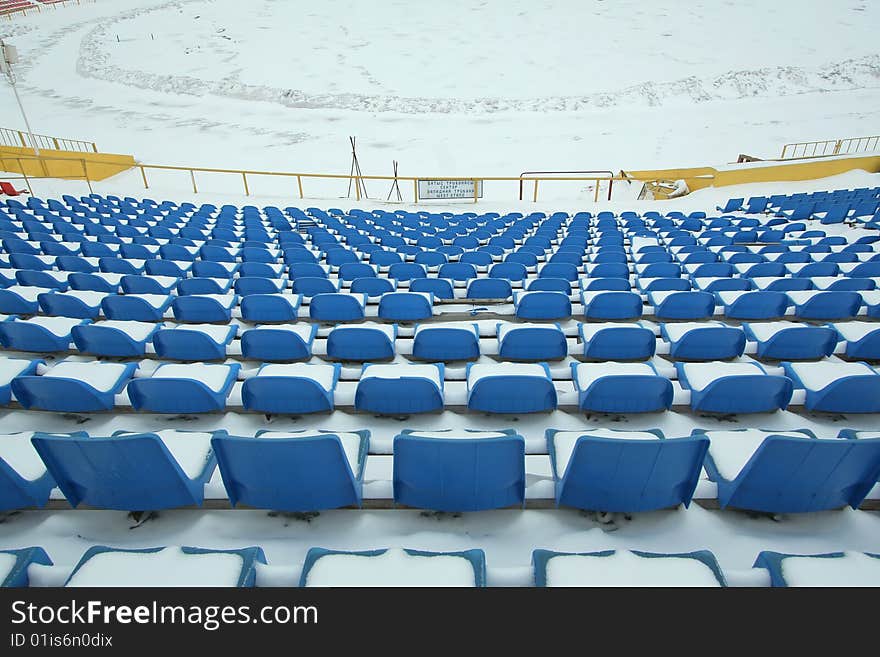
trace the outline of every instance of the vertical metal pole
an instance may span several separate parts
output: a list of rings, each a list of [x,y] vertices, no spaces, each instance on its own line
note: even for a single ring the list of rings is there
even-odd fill
[[[194,170],[190,169],[191,177],[194,193],[198,194],[197,186],[196,188],[196,183],[194,174]]]
[[[419,203],[418,179],[413,179],[414,189],[414,203],[417,204]]]
[[[533,202],[537,202],[538,194],[538,178],[534,179]]]
[[[246,172],[242,171],[242,174],[246,196],[249,196],[249,189],[247,179]]]
[[[479,199],[478,193],[479,189],[478,185],[478,181],[479,180],[475,179],[473,180],[474,184],[474,204],[478,203],[478,197]]]
[[[305,198],[304,197],[303,193],[302,178],[299,174],[297,178],[299,193],[301,199]]]
[[[12,87],[28,133],[35,156],[39,158],[40,156],[40,152],[32,131],[24,108],[18,92],[14,74],[11,65],[8,65],[9,79]],[[2,45],[2,41],[0,41],[0,45]]]
[[[142,165],[140,168],[145,188],[145,189],[149,189],[147,178],[145,173],[145,169]]]

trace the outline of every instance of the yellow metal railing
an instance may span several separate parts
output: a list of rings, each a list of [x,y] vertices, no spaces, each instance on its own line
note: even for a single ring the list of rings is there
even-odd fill
[[[211,174],[227,174],[239,178],[246,196],[250,196],[251,192],[249,181],[256,177],[278,177],[296,180],[296,192],[301,200],[305,198],[304,181],[313,180],[339,180],[355,183],[356,200],[360,201],[362,197],[360,181],[412,182],[412,200],[417,204],[420,200],[418,181],[431,180],[450,182],[462,181],[473,183],[473,201],[478,202],[481,189],[485,182],[513,182],[519,185],[529,182],[534,184],[533,201],[538,201],[538,182],[572,182],[593,183],[594,202],[598,202],[602,183],[606,183],[610,186],[613,182],[633,179],[616,176],[531,176],[527,175],[515,176],[404,176],[335,174],[249,170],[196,167],[159,165],[141,164],[134,165],[140,170],[145,189],[151,187],[146,171],[176,171],[189,174],[190,182],[194,194],[199,192],[196,173]]]
[[[34,194],[31,180],[45,179],[80,180],[85,181],[91,194],[93,191],[92,184],[92,178],[89,174],[87,159],[58,158],[46,157],[34,158],[21,157],[0,154],[0,169],[12,169],[6,165],[11,161],[17,164],[21,177],[11,176],[5,176],[4,180],[19,179],[24,181],[30,195]],[[79,162],[82,168],[82,175],[48,175],[45,162],[52,161],[67,163]],[[26,162],[40,167],[42,175],[28,174],[25,166]]]
[[[781,159],[789,159],[838,155],[843,155],[880,150],[880,135],[875,136],[857,137],[830,140],[792,143],[784,145],[782,152]]]
[[[43,8],[52,7],[57,10],[59,6],[65,7],[69,4],[79,5],[87,1],[92,2],[96,0],[63,0],[59,1],[47,3],[36,2],[35,4],[27,6],[0,10],[0,15],[4,16],[11,21],[14,15],[19,15],[26,16],[30,13],[42,13]]]
[[[36,147],[41,150],[59,150],[75,152],[97,153],[98,149],[94,142],[57,137],[33,133],[33,134],[14,129],[0,128],[0,145],[15,147],[32,148]],[[33,136],[33,144],[30,137]]]

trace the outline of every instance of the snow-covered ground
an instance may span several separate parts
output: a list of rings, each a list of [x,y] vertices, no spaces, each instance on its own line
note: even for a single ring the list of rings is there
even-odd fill
[[[132,153],[143,162],[348,173],[350,159],[348,135],[356,135],[364,174],[390,174],[393,158],[401,162],[401,175],[517,175],[523,170],[626,169],[709,164],[735,160],[739,153],[775,157],[784,142],[876,134],[880,62],[874,32],[880,18],[880,5],[860,0],[829,3],[797,0],[724,2],[711,0],[686,5],[566,0],[556,2],[452,0],[441,7],[426,0],[375,4],[346,0],[315,2],[268,0],[101,0],[0,23],[0,34],[21,49],[20,88],[36,132],[94,140],[106,151]],[[12,93],[0,93],[0,126],[22,127]]]
[[[281,0],[102,0],[0,23],[0,35],[19,46],[23,62],[18,68],[22,97],[36,132],[97,141],[102,150],[134,154],[141,162],[348,173],[348,135],[357,135],[363,173],[390,174],[392,158],[400,161],[402,175],[516,175],[527,169],[604,169],[713,164],[729,161],[742,152],[772,158],[784,142],[877,133],[880,63],[875,37],[880,5],[854,0],[829,3],[782,0],[653,5],[631,0],[607,2],[447,1],[375,4],[344,0],[310,3]],[[32,569],[34,584],[61,583],[88,546],[130,546],[264,547],[270,564],[257,575],[259,584],[295,584],[308,547],[359,549],[398,547],[434,550],[485,549],[491,584],[528,585],[533,548],[581,551],[615,548],[670,552],[710,549],[733,584],[766,584],[748,570],[760,550],[800,553],[878,550],[880,513],[847,510],[770,519],[733,511],[709,511],[695,505],[688,509],[648,513],[607,525],[574,510],[503,510],[452,517],[409,510],[342,510],[323,513],[309,522],[258,511],[169,511],[135,529],[123,512],[38,511],[12,515],[0,524],[0,548],[43,545],[58,566]],[[258,429],[371,428],[379,444],[404,428],[509,428],[509,422],[450,413],[405,423],[342,412],[317,420],[262,422],[262,416],[227,414],[171,423],[141,415],[98,415],[88,418],[15,411],[3,413],[4,431],[45,430],[107,435],[117,429],[226,428],[252,434]],[[592,207],[592,192],[581,184],[555,191],[542,187],[541,203],[515,203],[515,186],[499,186],[477,210],[711,210],[731,197],[877,185],[877,175],[853,172],[826,180],[705,190],[671,202],[634,201],[634,190],[622,185],[612,202]],[[138,171],[93,186],[98,193],[183,201],[307,207],[379,208],[382,201],[345,199],[345,183],[319,187],[303,202],[276,183],[250,180],[255,196],[244,197],[236,179],[200,176],[201,195],[191,193],[188,174],[150,173],[151,189],[144,191]],[[693,427],[730,428],[732,423],[674,412],[628,419],[627,429],[663,428],[670,435],[686,435]],[[834,418],[780,412],[741,420],[741,425],[774,429],[810,428],[823,437],[837,434]],[[562,412],[517,423],[527,440],[539,441],[545,427],[576,428],[584,416]],[[35,181],[35,193],[44,198],[89,192],[83,182]],[[0,126],[22,127],[12,93],[0,91]],[[403,204],[403,208],[467,211],[475,206],[465,203]],[[877,416],[847,418],[849,428],[877,429]],[[388,185],[368,182],[372,196],[384,199]]]

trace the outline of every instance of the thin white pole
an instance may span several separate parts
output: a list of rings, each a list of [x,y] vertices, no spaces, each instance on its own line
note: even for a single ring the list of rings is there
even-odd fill
[[[36,157],[40,157],[40,153],[37,142],[32,131],[23,105],[18,92],[11,66],[10,67],[10,81],[17,101],[24,120],[27,132]]]

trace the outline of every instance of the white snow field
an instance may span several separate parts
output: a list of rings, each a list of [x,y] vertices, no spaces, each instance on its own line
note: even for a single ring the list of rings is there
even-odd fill
[[[880,53],[875,45],[880,5],[864,0],[829,2],[794,0],[647,4],[637,0],[552,2],[455,0],[439,3],[270,0],[99,0],[0,22],[0,35],[20,48],[19,89],[35,132],[96,141],[102,151],[129,153],[144,163],[348,174],[350,159],[348,135],[356,136],[364,174],[391,174],[391,160],[401,161],[401,175],[517,175],[523,170],[625,169],[722,164],[742,153],[775,158],[785,142],[876,134],[880,104]],[[484,549],[490,586],[532,586],[531,559],[533,549],[581,552],[638,550],[665,554],[711,550],[730,586],[768,586],[769,576],[751,565],[761,550],[798,554],[878,552],[880,512],[847,509],[774,516],[691,507],[615,516],[552,508],[553,483],[544,441],[546,428],[575,432],[590,429],[662,430],[668,438],[687,436],[696,428],[719,431],[748,428],[782,432],[809,429],[821,438],[834,438],[840,429],[880,430],[880,414],[834,415],[796,409],[737,416],[699,415],[678,407],[664,413],[588,415],[570,410],[510,416],[450,411],[401,419],[338,409],[332,415],[272,416],[241,412],[241,382],[230,396],[232,410],[195,416],[121,412],[74,414],[8,409],[0,411],[4,434],[38,431],[108,436],[117,431],[228,431],[232,435],[302,431],[372,431],[364,485],[365,499],[390,499],[392,438],[405,428],[424,432],[515,429],[526,441],[527,502],[544,501],[546,507],[440,514],[410,509],[339,509],[306,518],[246,509],[230,510],[219,470],[205,487],[206,501],[222,508],[168,510],[138,525],[122,511],[62,509],[61,491],[52,492],[53,509],[9,513],[0,521],[0,549],[42,546],[56,565],[29,568],[31,586],[61,586],[89,546],[131,548],[191,546],[225,549],[260,546],[269,564],[257,566],[257,586],[296,586],[309,548],[355,551],[391,548],[397,564],[401,548],[444,552]],[[136,170],[93,185],[95,193],[199,203],[465,212],[704,211],[712,215],[728,198],[879,186],[880,176],[859,171],[821,180],[711,188],[663,204],[633,199],[638,190],[621,185],[612,201],[594,205],[592,191],[581,183],[542,188],[540,203],[517,203],[515,185],[487,186],[484,203],[384,204],[388,184],[368,183],[370,200],[345,199],[347,182],[319,185],[301,201],[287,183],[251,180],[252,196],[244,196],[237,179],[200,176],[200,195],[192,192],[188,173],[152,173],[149,191]],[[89,193],[82,181],[35,180],[34,194],[45,199]],[[12,93],[0,84],[0,127],[24,128]],[[843,585],[857,581],[864,560],[855,555],[845,563]],[[464,369],[446,383],[447,399],[464,396]],[[703,471],[694,499],[713,498],[718,490]],[[820,228],[853,239],[875,232],[835,225]],[[830,581],[809,562],[797,573],[810,583]],[[574,566],[572,578],[587,584],[595,567]],[[571,381],[556,381],[562,399],[576,398]],[[336,394],[353,398],[354,383],[348,379]],[[668,584],[680,572],[674,568],[653,581]],[[138,376],[146,376],[157,361],[146,359]],[[360,560],[340,558],[347,574]],[[8,358],[38,357],[6,349]],[[552,366],[567,370],[571,357]],[[876,504],[880,487],[867,496]]]

